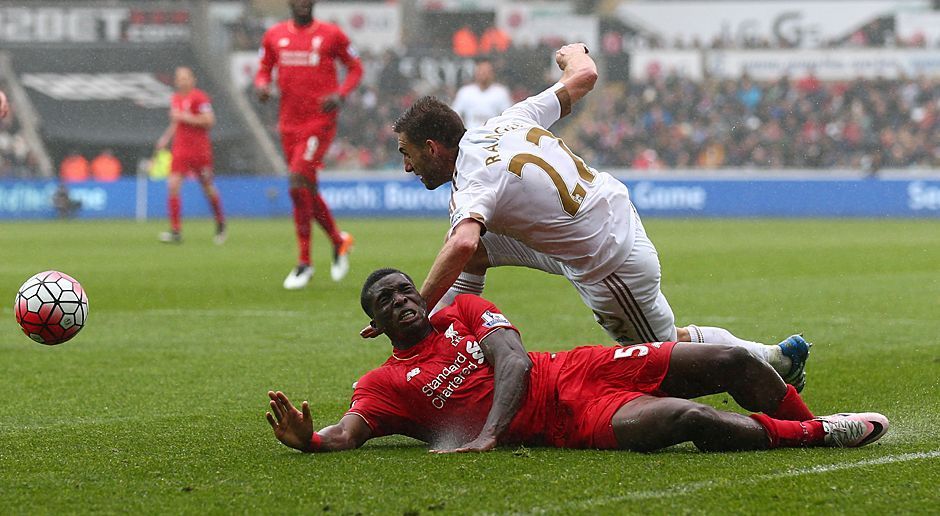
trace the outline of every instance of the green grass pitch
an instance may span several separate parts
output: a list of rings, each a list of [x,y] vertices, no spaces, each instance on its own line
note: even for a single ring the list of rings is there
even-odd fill
[[[268,388],[282,389],[297,402],[309,398],[318,428],[338,419],[347,407],[353,380],[388,357],[388,340],[362,341],[356,334],[366,321],[358,305],[359,282],[375,267],[396,265],[422,281],[442,241],[447,223],[442,220],[346,220],[343,225],[358,238],[349,278],[338,284],[329,280],[328,250],[321,232],[315,235],[315,256],[320,268],[307,291],[285,292],[280,285],[296,256],[289,220],[232,220],[228,244],[212,246],[210,221],[186,220],[183,246],[158,245],[156,237],[164,222],[25,222],[0,225],[0,514],[83,512],[424,514],[431,513],[794,513],[810,511],[869,514],[937,512],[940,505],[940,221],[723,221],[647,220],[647,228],[659,250],[664,272],[663,286],[680,323],[721,325],[741,336],[772,343],[800,330],[814,343],[805,398],[816,413],[870,409],[886,413],[894,427],[878,444],[858,450],[820,449],[718,454],[701,454],[685,444],[656,454],[511,448],[480,455],[433,456],[418,442],[398,437],[374,440],[356,452],[304,456],[277,443],[263,418]],[[518,325],[529,350],[554,350],[607,340],[572,288],[560,278],[516,268],[491,271],[485,293]],[[90,298],[89,324],[73,341],[51,348],[32,343],[16,326],[11,307],[17,287],[32,274],[45,269],[59,269],[81,280]],[[732,408],[729,398],[716,395],[707,402]]]

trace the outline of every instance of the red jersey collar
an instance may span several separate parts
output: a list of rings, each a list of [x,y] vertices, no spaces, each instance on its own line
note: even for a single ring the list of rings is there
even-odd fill
[[[433,328],[432,332],[426,337],[416,344],[405,350],[401,350],[393,347],[392,358],[402,361],[413,359],[430,346],[433,341],[438,338],[439,334],[436,328]]]
[[[313,32],[318,28],[319,24],[319,20],[314,18],[309,26],[304,27],[300,27],[296,25],[293,19],[288,19],[288,30],[292,32],[298,33],[305,32]]]

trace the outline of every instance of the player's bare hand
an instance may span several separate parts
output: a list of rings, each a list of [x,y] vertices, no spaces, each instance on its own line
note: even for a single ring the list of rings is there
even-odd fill
[[[255,87],[255,93],[259,101],[263,103],[268,101],[271,96],[271,91],[270,86],[266,86],[260,87]]]
[[[325,112],[331,112],[337,109],[343,104],[343,98],[339,94],[335,93],[328,96],[323,100],[322,105],[322,110]]]
[[[169,142],[170,141],[166,138],[161,137],[155,144],[155,149],[159,151],[159,150],[163,150],[167,148]]]
[[[489,451],[495,449],[497,444],[497,441],[495,437],[481,436],[468,443],[458,447],[446,449],[434,449],[429,451],[432,453],[440,454],[455,453],[476,453]]]
[[[589,52],[587,46],[583,43],[571,43],[563,46],[555,52],[555,57],[556,63],[562,71],[565,69],[568,61],[572,55],[583,54],[588,54]]]
[[[366,339],[371,338],[375,338],[383,334],[383,332],[373,326],[369,325],[361,330],[359,334],[362,338]]]
[[[304,400],[300,411],[296,409],[284,393],[280,391],[268,391],[271,411],[266,413],[266,419],[273,429],[275,437],[285,445],[303,451],[308,451],[313,433],[313,423],[308,402]]]
[[[4,92],[0,90],[0,119],[5,118],[9,113],[9,106],[7,98]]]

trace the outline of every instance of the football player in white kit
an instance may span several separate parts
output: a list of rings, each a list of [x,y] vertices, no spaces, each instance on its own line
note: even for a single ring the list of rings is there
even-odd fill
[[[495,82],[495,72],[492,62],[488,60],[481,60],[476,63],[474,71],[474,82],[462,86],[457,92],[451,107],[462,119],[467,129],[472,129],[483,125],[491,118],[497,116],[512,105],[511,97],[508,89],[503,85]]]
[[[738,345],[771,364],[788,383],[801,390],[805,382],[804,368],[810,345],[797,334],[774,346],[739,339],[723,328],[675,325],[675,316],[660,289],[660,266],[656,249],[648,238],[625,185],[611,175],[591,168],[548,129],[593,88],[598,72],[584,44],[566,44],[554,56],[563,74],[559,82],[538,94],[516,104],[478,128],[466,130],[458,114],[443,103],[429,96],[419,100],[394,123],[406,171],[416,174],[429,190],[452,182],[451,230],[420,291],[431,307],[448,305],[458,293],[482,293],[485,268],[492,266],[524,266],[567,277],[609,335],[623,345],[665,340]],[[362,336],[373,336],[366,328]]]

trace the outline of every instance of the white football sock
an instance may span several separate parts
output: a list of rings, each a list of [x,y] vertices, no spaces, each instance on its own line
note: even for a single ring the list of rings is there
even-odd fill
[[[722,344],[736,346],[745,348],[754,356],[763,360],[772,366],[779,374],[784,375],[790,371],[791,361],[789,357],[784,356],[779,346],[775,345],[767,345],[738,338],[725,329],[716,327],[703,327],[691,325],[687,327],[692,343]]]
[[[448,290],[437,304],[429,315],[432,315],[443,308],[452,304],[456,296],[462,294],[467,294],[482,295],[485,283],[485,275],[478,275],[465,272],[462,272],[454,283]]]

